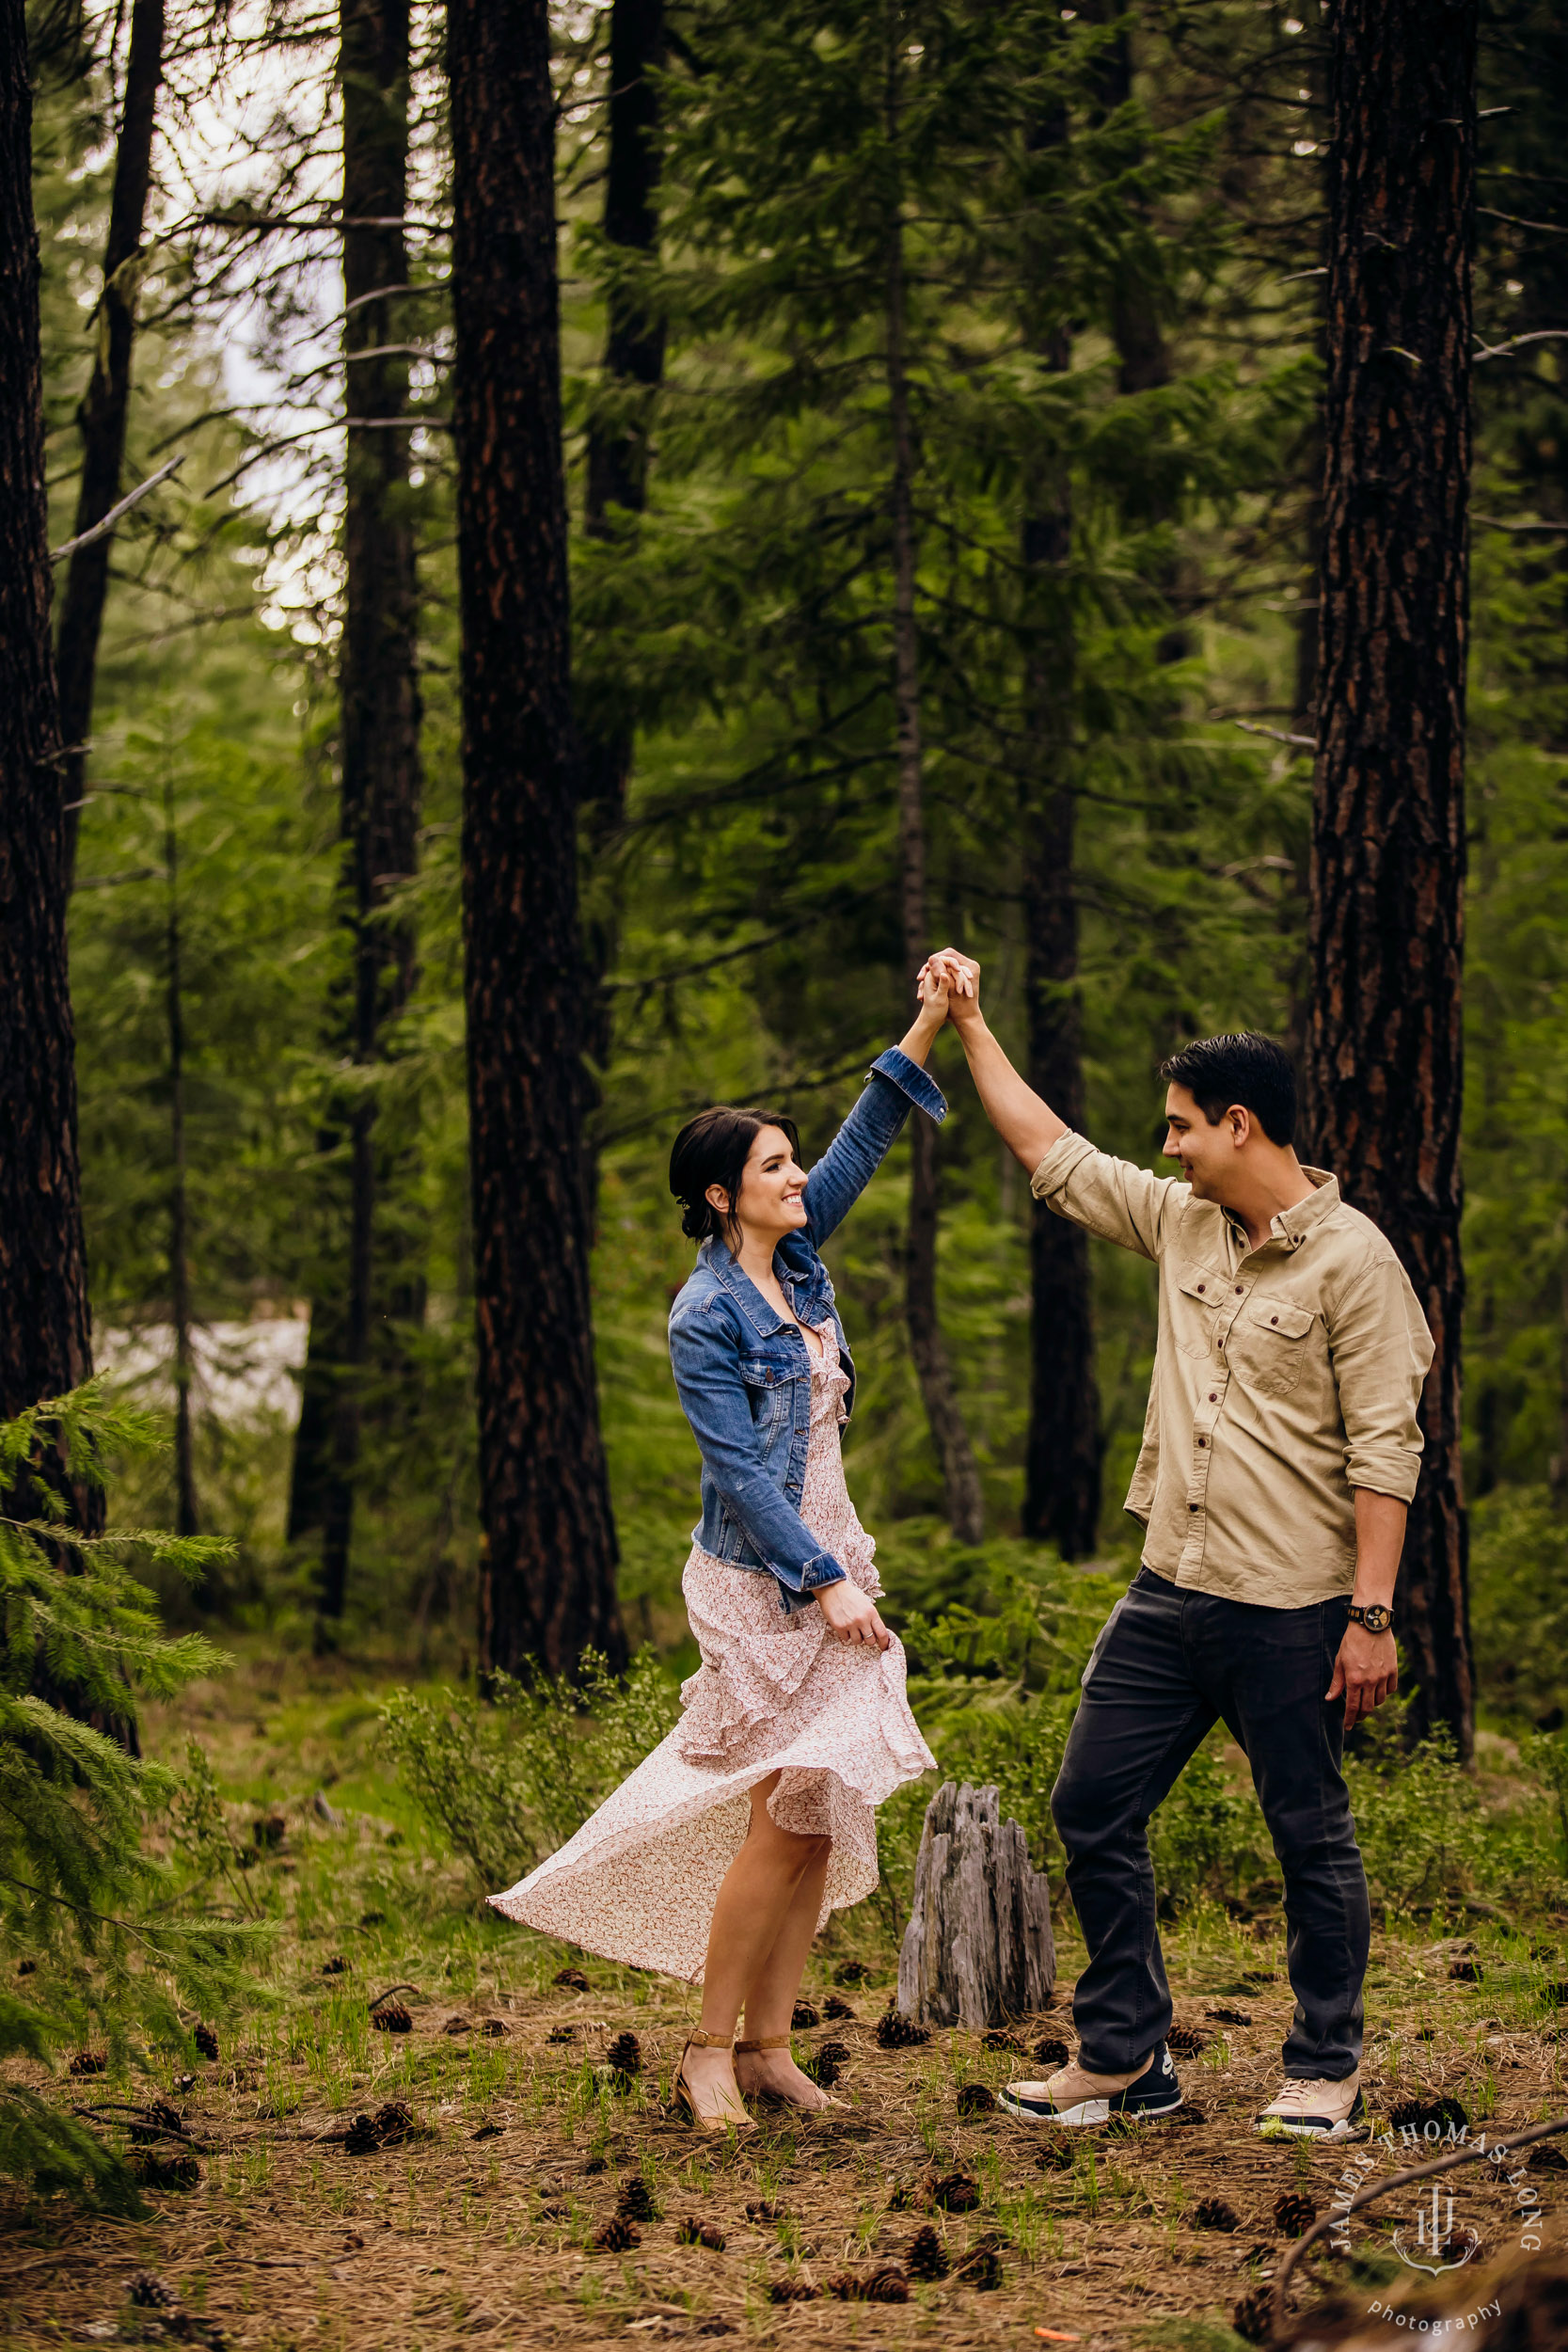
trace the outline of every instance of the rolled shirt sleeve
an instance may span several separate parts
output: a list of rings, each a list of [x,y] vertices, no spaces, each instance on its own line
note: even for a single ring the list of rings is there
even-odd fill
[[[1418,1417],[1424,1382],[1433,1358],[1433,1341],[1407,1279],[1391,1249],[1371,1250],[1365,1263],[1346,1284],[1328,1319],[1329,1341],[1344,1431],[1347,1483],[1409,1502],[1415,1498],[1424,1443]]]

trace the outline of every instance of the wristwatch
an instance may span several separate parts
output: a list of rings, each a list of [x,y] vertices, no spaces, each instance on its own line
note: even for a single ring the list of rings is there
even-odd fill
[[[1348,1613],[1350,1621],[1360,1625],[1372,1635],[1381,1635],[1391,1628],[1393,1621],[1392,1609],[1380,1604],[1357,1605],[1353,1604]]]

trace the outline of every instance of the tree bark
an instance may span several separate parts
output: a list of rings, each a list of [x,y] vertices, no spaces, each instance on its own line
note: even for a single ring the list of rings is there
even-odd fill
[[[447,18],[453,174],[454,383],[465,780],[463,868],[483,1554],[480,1579],[480,1661],[487,1672],[539,1659],[553,1672],[571,1672],[589,1644],[619,1661],[625,1653],[615,1599],[615,1547],[594,1379],[580,1076],[584,973],[578,917],[577,821],[581,766],[570,709],[567,531],[562,469],[552,94],[546,0],[453,0]]]
[[[908,389],[903,220],[896,203],[889,230],[886,267],[885,368],[894,453],[890,498],[894,562],[893,620],[901,931],[907,976],[911,979],[930,951],[927,892],[914,515],[915,437]],[[906,1315],[913,1363],[943,1484],[945,1513],[959,1542],[977,1544],[984,1535],[983,1496],[974,1454],[962,1418],[938,1312],[936,1273],[939,1196],[935,1126],[918,1114],[911,1121],[911,1197],[906,1246]],[[901,38],[897,0],[890,0],[888,15],[886,126],[890,147],[896,152],[900,135],[899,84]]]
[[[8,1417],[80,1383],[92,1370],[79,1179],[72,1019],[68,978],[59,715],[49,628],[50,592],[40,368],[39,254],[31,191],[31,111],[23,0],[0,0],[0,1417]]]
[[[1077,886],[1075,867],[1076,797],[1068,760],[1075,646],[1061,585],[1070,550],[1071,512],[1065,481],[1053,499],[1041,495],[1023,525],[1022,554],[1033,592],[1027,681],[1029,759],[1022,790],[1027,1073],[1031,1085],[1069,1125],[1081,1130],[1085,1114]],[[1101,1452],[1088,1248],[1085,1233],[1036,1200],[1031,1216],[1031,1384],[1022,1524],[1024,1534],[1053,1543],[1067,1561],[1093,1552],[1101,1506]]]
[[[163,75],[166,0],[134,0],[124,96],[117,148],[92,370],[78,416],[82,448],[82,469],[73,537],[96,526],[121,495],[137,293],[136,271],[150,191],[156,104]],[[62,597],[56,654],[61,727],[66,748],[59,777],[65,807],[64,852],[67,888],[73,874],[100,640],[107,595],[113,532],[71,556]]]
[[[195,1480],[192,1389],[194,1374],[187,1175],[184,1027],[178,845],[172,778],[163,787],[166,907],[166,1000],[168,1039],[171,1168],[169,1204],[169,1283],[175,1394],[176,1530],[182,1535],[195,1534],[199,1527]]]
[[[1472,1752],[1473,1701],[1460,1446],[1462,981],[1465,725],[1477,0],[1337,0],[1331,24],[1331,157],[1325,443],[1311,921],[1313,988],[1307,1055],[1313,1149],[1400,1251],[1437,1347],[1420,1409],[1426,1450],[1398,1588],[1398,1626],[1415,1689],[1414,1728],[1446,1725],[1465,1756]]]
[[[610,286],[600,397],[589,425],[584,524],[589,536],[605,539],[612,530],[611,510],[637,516],[646,508],[649,412],[663,373],[666,329],[625,288]],[[629,252],[652,256],[658,247],[658,101],[650,72],[664,61],[665,0],[612,0],[610,31],[608,139],[603,230],[608,242]],[[620,719],[604,723],[583,712],[583,797],[588,849],[598,870],[584,929],[588,988],[585,999],[585,1049],[588,1064],[603,1069],[613,1039],[610,1002],[603,984],[614,959],[620,928],[619,895],[603,866],[604,853],[621,829],[633,760],[634,731]],[[597,1155],[590,1152],[591,1195]]]
[[[347,431],[344,530],[345,608],[340,668],[341,876],[339,911],[350,935],[350,1000],[337,1047],[361,1070],[383,1058],[386,1031],[404,1009],[414,979],[413,926],[388,914],[388,894],[416,871],[422,787],[418,640],[419,598],[408,437],[382,428]],[[323,1142],[331,1157],[332,1230],[342,1253],[312,1312],[291,1510],[291,1536],[321,1526],[320,1616],[340,1621],[345,1608],[362,1431],[363,1393],[377,1308],[377,1193],[384,1174],[373,1097],[359,1088],[337,1105]],[[406,0],[341,0],[340,27],[343,122],[343,246],[345,375],[349,413],[384,421],[404,415],[408,402],[408,361],[388,348],[400,342],[398,303],[381,291],[404,285],[408,273],[404,231],[408,151],[409,10]]]

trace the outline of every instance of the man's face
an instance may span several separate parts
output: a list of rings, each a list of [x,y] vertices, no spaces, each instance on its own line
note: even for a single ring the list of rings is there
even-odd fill
[[[1180,1161],[1184,1178],[1191,1184],[1196,1198],[1225,1204],[1228,1185],[1234,1182],[1238,1158],[1237,1113],[1227,1112],[1212,1126],[1191,1092],[1179,1083],[1168,1086],[1165,1106],[1166,1131],[1163,1148],[1165,1154]]]

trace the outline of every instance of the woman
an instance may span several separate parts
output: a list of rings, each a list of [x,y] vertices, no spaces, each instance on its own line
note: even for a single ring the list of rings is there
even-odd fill
[[[902,1647],[879,1619],[874,1551],[846,1490],[838,1433],[853,1400],[855,1372],[819,1248],[867,1184],[914,1104],[940,1121],[946,1104],[922,1066],[947,1011],[946,981],[927,976],[914,1026],[875,1063],[861,1098],[808,1179],[792,1121],[754,1111],[710,1109],[680,1131],[669,1176],[699,1258],[670,1315],[669,1339],[678,1394],[702,1453],[702,1517],[682,1584],[703,1666],[682,1688],[682,1722],[558,1852],[492,1903],[514,1919],[626,1963],[703,1984],[702,2022],[677,2066],[676,2094],[700,2130],[750,2126],[741,2094],[765,2092],[810,2112],[832,2104],[792,2062],[788,2027],[811,1942],[832,1910],[861,1900],[878,1883],[875,1805],[935,1763],[907,1706]]]

